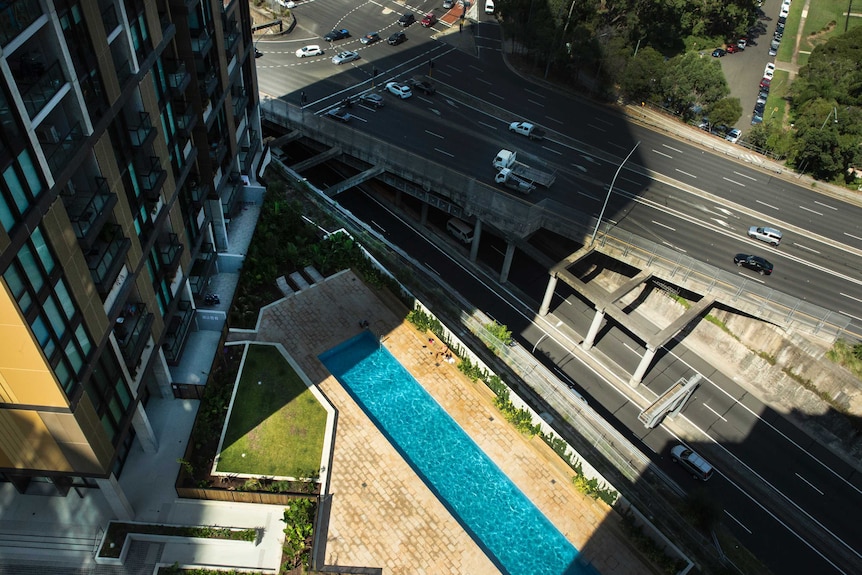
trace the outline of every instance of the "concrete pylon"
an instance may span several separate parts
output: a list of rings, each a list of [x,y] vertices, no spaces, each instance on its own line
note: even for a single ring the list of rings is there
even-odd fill
[[[539,316],[545,316],[548,314],[550,305],[553,297],[558,279],[555,273],[551,273],[549,281],[539,311]]]
[[[96,482],[99,487],[100,491],[105,498],[115,515],[117,519],[124,521],[130,521],[134,519],[135,515],[134,509],[129,502],[118,482],[115,475],[113,473],[107,478],[97,478]]]
[[[476,262],[477,258],[482,226],[480,219],[476,218],[474,229],[474,235],[471,246],[470,254],[469,258],[471,262]]]
[[[651,347],[648,344],[645,353],[628,383],[630,387],[637,387],[641,382],[644,375],[649,367],[657,352],[657,348]]]
[[[507,241],[507,247],[501,272],[500,279],[500,284],[506,283],[511,266],[515,249],[515,244],[511,241]]]
[[[589,351],[593,345],[597,334],[601,326],[602,321],[605,315],[604,308],[597,308],[589,329],[587,335],[581,345],[584,351]]]
[[[142,449],[146,453],[155,454],[158,450],[158,441],[154,433],[143,405],[138,403],[132,420],[132,424],[136,434],[136,438],[140,441]]]

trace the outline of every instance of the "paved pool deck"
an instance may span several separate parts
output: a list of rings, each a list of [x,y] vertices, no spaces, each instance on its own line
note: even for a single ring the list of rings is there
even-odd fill
[[[404,460],[318,359],[319,354],[360,333],[362,320],[368,320],[370,329],[402,364],[581,553],[580,558],[605,575],[629,575],[654,572],[620,535],[619,517],[606,505],[580,494],[571,483],[572,472],[540,438],[527,439],[506,422],[492,404],[493,395],[482,383],[473,383],[437,353],[443,348],[403,320],[407,310],[390,296],[379,297],[348,269],[263,309],[257,331],[248,339],[281,343],[309,379],[321,390],[338,411],[327,493],[330,497],[324,563],[344,571],[380,568],[382,573],[397,575],[446,574],[483,575],[501,572]],[[232,334],[231,341],[245,339],[244,335]]]

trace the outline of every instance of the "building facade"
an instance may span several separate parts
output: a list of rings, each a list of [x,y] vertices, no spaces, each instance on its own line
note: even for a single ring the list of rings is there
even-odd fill
[[[16,0],[0,3],[0,328],[0,479],[13,483],[20,493],[52,491],[62,495],[75,486],[100,487],[119,518],[133,516],[116,481],[135,436],[147,450],[157,447],[146,413],[147,398],[170,388],[170,367],[179,363],[188,337],[196,328],[196,306],[216,268],[215,257],[230,244],[230,219],[242,205],[244,182],[253,179],[262,146],[249,3],[242,0]]]

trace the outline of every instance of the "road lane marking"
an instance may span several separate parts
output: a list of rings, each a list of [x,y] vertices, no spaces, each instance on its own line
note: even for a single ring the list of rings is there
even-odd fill
[[[676,171],[684,175],[688,176],[692,178],[697,179],[697,176],[687,172],[683,171],[679,169],[676,169]]]
[[[441,274],[429,264],[427,263],[429,262],[424,262],[424,265],[435,274],[439,277],[441,277]]]
[[[492,92],[488,92],[488,96],[492,96],[501,100],[502,100],[506,99],[504,97]]]
[[[821,252],[812,248],[806,246],[795,242],[792,244],[800,248],[816,254],[820,254]]]
[[[564,122],[555,118],[549,117],[550,116],[545,116],[546,119],[550,121],[554,122],[560,125],[564,125]]]
[[[610,126],[613,125],[612,122],[599,117],[598,117],[594,119],[596,121],[604,123]]]
[[[683,253],[688,253],[683,249],[667,241],[663,240],[662,243],[667,246],[675,250],[679,251]]]
[[[862,237],[859,237],[848,233],[846,232],[843,234],[854,239],[862,241]]]
[[[757,181],[755,177],[752,177],[748,175],[738,172],[734,171],[733,173],[736,175],[746,178],[753,181]]]
[[[723,177],[723,179],[727,181],[737,185],[741,187],[747,187],[743,183],[732,180],[726,177]]]
[[[819,201],[815,201],[814,203],[823,207],[833,210],[837,211],[839,209],[838,208],[821,202]]]
[[[474,78],[475,80],[488,85],[492,85],[492,83],[483,79],[479,78]]]
[[[608,145],[616,147],[622,149],[620,150],[624,150],[628,151],[628,148],[626,148],[622,145],[618,144],[614,142],[607,142]]]
[[[682,154],[683,152],[682,150],[678,149],[666,144],[663,144],[663,148],[664,147],[679,153]]]
[[[545,99],[547,97],[546,96],[529,89],[525,89],[524,91],[528,93],[532,94],[537,97]]]
[[[434,148],[434,150],[438,152],[448,156],[454,158],[454,155],[438,148]]]
[[[745,273],[740,271],[738,274],[747,279],[751,280],[756,281],[764,285],[765,285],[765,281],[756,277],[752,277]]]
[[[731,514],[730,514],[725,508],[724,513],[733,520],[749,534],[751,535],[752,533],[753,532],[749,529],[741,522]]]
[[[459,73],[462,73],[462,70],[459,68],[448,63],[446,67],[451,69]]]
[[[543,149],[556,154],[561,155],[562,155],[562,152],[557,150],[552,149],[545,146],[542,146]]]
[[[810,481],[807,480],[798,473],[794,473],[798,478],[804,482],[821,495],[824,495],[824,492],[819,489],[813,485]]]
[[[710,411],[719,418],[725,422],[729,421],[728,420],[712,408],[707,404],[706,403],[702,403],[702,405]]]
[[[469,69],[470,68],[479,72],[484,72],[485,70],[474,65],[469,65]]]
[[[672,156],[659,151],[654,149],[652,149],[653,152],[667,158],[672,158]]]
[[[857,320],[862,321],[862,318],[859,317],[839,309],[838,312],[839,313],[848,317],[850,317]]]
[[[430,131],[429,130],[425,130],[425,133],[431,135],[440,139],[444,139],[444,136],[441,135]]]
[[[596,197],[581,191],[578,191],[577,194],[588,198],[592,200],[597,201],[600,199]]]
[[[386,229],[379,224],[374,220],[372,219],[370,223],[381,231],[384,235],[387,234]]]
[[[489,124],[487,124],[481,121],[478,122],[478,123],[483,126],[487,127],[496,131],[498,128]]]
[[[651,224],[652,223],[661,227],[663,227],[671,231],[676,231],[676,229],[665,224],[658,222],[654,220],[651,220]]]
[[[822,213],[817,211],[800,205],[799,208],[806,211],[822,216],[824,214]]]
[[[585,173],[587,172],[587,168],[584,166],[577,164],[572,163],[571,165]]]
[[[541,103],[534,100],[528,99],[528,102],[540,107],[544,108],[545,107],[544,104]]]
[[[767,203],[760,200],[756,200],[757,203],[776,210],[780,209],[778,207]]]
[[[838,294],[848,298],[856,301],[862,303],[862,299],[857,298],[848,294],[841,292]]]
[[[587,126],[594,129],[602,132],[606,132],[606,130],[600,127],[596,126],[592,124],[587,124]]]

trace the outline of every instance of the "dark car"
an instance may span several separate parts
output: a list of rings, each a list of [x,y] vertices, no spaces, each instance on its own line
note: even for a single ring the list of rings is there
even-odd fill
[[[370,107],[377,108],[383,107],[385,103],[383,97],[376,93],[367,93],[362,95],[359,100],[361,104],[365,105]]]
[[[380,40],[379,33],[373,32],[365,35],[359,40],[363,44],[369,45],[374,43]]]
[[[396,32],[389,36],[387,41],[389,45],[397,45],[406,41],[408,36],[403,32]]]
[[[333,30],[324,36],[324,40],[331,42],[334,41],[349,37],[351,35],[347,29],[339,29],[337,30]]]
[[[755,106],[753,111],[755,115],[760,115],[762,116],[765,110],[765,102],[756,102]]]
[[[772,274],[774,266],[764,258],[757,256],[739,253],[734,256],[734,263],[738,266],[744,266],[758,272],[761,275],[768,275]]]
[[[767,87],[760,89],[760,90],[758,94],[758,99],[764,99],[768,98],[769,92],[769,88]]]
[[[724,138],[729,130],[728,126],[721,124],[717,124],[719,125],[714,125],[710,131],[711,134]]]
[[[416,91],[421,92],[427,95],[432,95],[437,92],[435,86],[426,80],[422,78],[412,78],[406,83]]]
[[[255,58],[259,58],[263,56],[263,52],[257,48],[255,46],[254,51],[254,56]]]
[[[398,21],[398,24],[403,27],[407,27],[415,22],[415,17],[413,13],[408,12],[401,16]]]
[[[714,57],[718,58],[723,57],[726,53],[726,51],[722,49],[718,48],[712,52],[712,57]]]
[[[329,110],[323,115],[326,117],[343,123],[347,123],[350,120],[351,116],[347,111],[345,107],[338,107]]]

